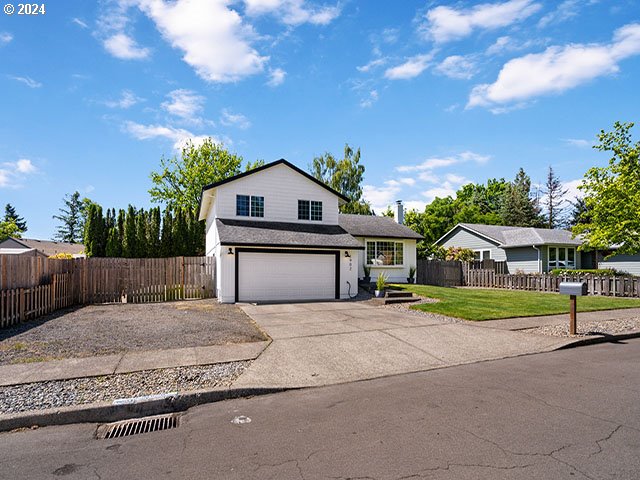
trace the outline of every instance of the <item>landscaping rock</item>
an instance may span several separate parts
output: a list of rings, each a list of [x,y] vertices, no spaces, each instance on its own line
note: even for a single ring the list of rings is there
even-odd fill
[[[551,325],[528,329],[520,331],[533,334],[563,337],[586,337],[607,335],[611,335],[634,332],[640,332],[640,317],[586,322],[581,322],[578,313],[577,331],[577,335],[569,335],[569,324],[568,319],[565,324]]]

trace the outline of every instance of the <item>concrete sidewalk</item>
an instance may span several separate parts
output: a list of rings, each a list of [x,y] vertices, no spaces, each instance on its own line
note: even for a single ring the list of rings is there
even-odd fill
[[[53,361],[0,366],[0,386],[5,386],[38,382],[127,373],[146,370],[224,363],[235,361],[253,360],[265,349],[269,341],[236,344],[195,347],[161,350],[133,352],[96,357],[74,358]]]
[[[452,324],[441,317],[396,309],[375,307],[359,302],[324,302],[320,303],[269,305],[241,305],[242,309],[250,316],[272,337],[273,341],[234,384],[234,388],[282,388],[326,385],[412,372],[554,350],[574,341],[567,339],[486,328],[468,322]]]
[[[552,315],[529,317],[520,317],[496,320],[489,320],[476,323],[481,327],[514,331],[545,326],[569,324],[569,314],[560,314],[558,315]],[[624,309],[587,312],[578,312],[577,317],[578,322],[586,322],[616,320],[621,320],[640,317],[640,308]]]

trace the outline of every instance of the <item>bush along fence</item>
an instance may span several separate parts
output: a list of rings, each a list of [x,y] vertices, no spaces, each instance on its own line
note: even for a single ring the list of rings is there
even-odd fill
[[[65,307],[98,303],[144,303],[177,300],[208,298],[215,296],[215,259],[211,257],[183,257],[132,259],[114,258],[91,258],[67,260],[59,260],[43,258],[27,258],[15,256],[0,256],[0,328],[8,327],[27,320],[31,320]]]

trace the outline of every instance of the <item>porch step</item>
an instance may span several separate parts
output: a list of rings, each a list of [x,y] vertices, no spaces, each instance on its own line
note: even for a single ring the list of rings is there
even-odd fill
[[[409,298],[413,297],[413,293],[411,292],[400,290],[388,290],[386,293],[386,297],[389,298],[405,298],[409,297]]]
[[[416,297],[388,297],[384,298],[384,305],[403,303],[411,303],[416,302],[420,300],[420,298]]]

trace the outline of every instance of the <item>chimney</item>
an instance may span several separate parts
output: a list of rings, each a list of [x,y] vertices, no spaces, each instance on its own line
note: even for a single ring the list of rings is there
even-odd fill
[[[396,203],[394,210],[394,219],[397,223],[402,225],[404,221],[404,211],[403,207],[402,200],[397,200]]]

